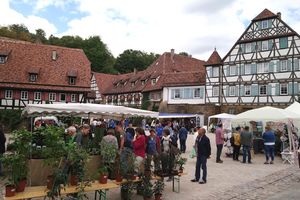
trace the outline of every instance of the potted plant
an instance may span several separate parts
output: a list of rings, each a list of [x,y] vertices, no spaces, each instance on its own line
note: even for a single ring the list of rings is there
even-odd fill
[[[183,165],[186,164],[187,160],[187,158],[180,157],[177,161],[177,163],[179,166],[179,171],[177,172],[182,173],[183,173],[183,169],[184,169]]]
[[[100,155],[101,159],[101,166],[106,166],[109,173],[110,177],[114,177],[116,175],[111,173],[115,170],[112,170],[116,167],[117,161],[117,157],[118,149],[113,145],[109,143],[104,143],[104,142],[100,144],[101,151]]]
[[[153,184],[151,182],[151,177],[143,176],[142,179],[143,194],[144,200],[150,200],[152,198],[153,194],[153,188],[152,190]]]
[[[164,191],[164,186],[165,186],[164,182],[162,180],[158,180],[156,181],[155,182],[153,188],[154,196],[155,194],[155,200],[161,200],[163,189]]]
[[[132,181],[130,179],[129,181],[121,185],[121,199],[124,200],[131,200],[132,198],[134,187],[134,185]]]
[[[82,148],[79,147],[75,144],[68,144],[67,147],[67,160],[66,158],[69,167],[70,175],[70,184],[73,185],[77,185],[79,181],[83,181],[84,176],[85,172],[85,166],[89,156],[87,152]]]
[[[147,156],[145,160],[144,169],[144,175],[147,176],[151,176],[151,170],[153,166],[151,165],[152,157],[151,156]]]
[[[98,171],[100,177],[99,178],[99,183],[101,184],[105,184],[107,183],[108,175],[108,170],[106,166],[101,166]]]
[[[1,158],[1,163],[2,161],[3,165],[7,170],[7,175],[3,178],[6,178],[8,181],[6,185],[7,189],[8,195],[12,195],[14,193],[9,193],[15,191],[19,192],[23,192],[25,188],[26,184],[27,170],[28,172],[26,165],[26,160],[25,156],[15,152],[11,153],[8,153],[4,154]]]

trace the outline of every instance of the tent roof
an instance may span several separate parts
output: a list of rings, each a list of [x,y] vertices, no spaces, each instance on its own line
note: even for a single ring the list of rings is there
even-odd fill
[[[259,108],[250,110],[239,114],[232,120],[235,122],[255,121],[280,121],[285,122],[283,121],[288,121],[288,119],[295,119],[299,120],[300,118],[300,114],[293,113],[283,109],[266,106],[266,107]]]
[[[144,110],[132,108],[122,106],[106,105],[101,104],[79,103],[61,103],[59,104],[28,104],[24,109],[21,115],[28,116],[38,116],[42,114],[62,115],[63,116],[69,115],[81,117],[89,115],[89,116],[107,118],[112,118],[131,117],[136,116],[147,117],[158,118],[158,112],[155,112]]]
[[[229,114],[225,113],[220,113],[222,114],[212,115],[214,116],[209,116],[209,119],[213,118],[226,119],[231,119],[235,117],[236,115]]]
[[[173,113],[159,113],[159,118],[189,118],[196,117],[197,114],[189,114]]]
[[[295,113],[300,114],[300,103],[295,101],[295,102],[286,108],[284,109],[287,111],[289,111]]]

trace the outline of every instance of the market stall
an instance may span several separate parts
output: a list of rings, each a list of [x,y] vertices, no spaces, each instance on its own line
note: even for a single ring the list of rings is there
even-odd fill
[[[281,132],[280,138],[284,136],[286,131],[287,138],[288,142],[288,147],[283,147],[282,154],[283,159],[287,159],[292,164],[296,154],[295,144],[292,138],[293,138],[294,124],[300,122],[300,114],[295,113],[287,110],[267,106],[262,108],[254,109],[250,110],[237,115],[232,120],[232,124],[235,126],[239,126],[243,127],[247,125],[253,128],[250,123],[257,122],[261,122],[262,131],[263,131],[263,127],[267,124],[271,126],[273,130]],[[289,155],[288,158],[284,156]]]

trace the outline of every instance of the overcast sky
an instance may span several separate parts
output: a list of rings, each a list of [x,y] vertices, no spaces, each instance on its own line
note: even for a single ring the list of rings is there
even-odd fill
[[[300,33],[300,0],[0,0],[0,25],[4,26],[15,23],[24,23],[32,33],[38,28],[44,29],[48,36],[52,34],[56,36],[71,35],[78,35],[84,38],[95,35],[99,35],[104,43],[106,43],[108,47],[115,57],[127,49],[134,49],[161,54],[173,48],[177,53],[182,52],[187,52],[196,58],[203,60],[207,60],[212,51],[216,47],[222,58],[226,54],[246,28],[254,17],[260,13],[266,7],[274,13],[281,12],[283,20],[297,32]]]

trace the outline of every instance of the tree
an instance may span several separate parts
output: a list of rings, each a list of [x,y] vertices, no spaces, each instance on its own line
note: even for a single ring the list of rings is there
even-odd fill
[[[37,41],[38,41],[42,43],[47,43],[46,34],[44,30],[42,29],[36,29],[36,32],[34,36],[36,42]]]
[[[180,52],[179,55],[185,56],[189,56],[190,55],[186,52]]]
[[[138,50],[134,50],[130,49],[125,51],[117,57],[115,64],[115,68],[121,73],[127,73],[132,72],[135,68],[140,71],[141,70],[143,70],[150,65],[157,59],[159,55],[153,53],[149,53],[149,54]]]

